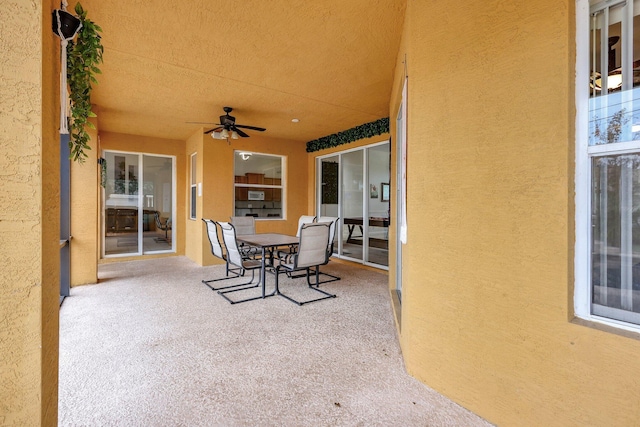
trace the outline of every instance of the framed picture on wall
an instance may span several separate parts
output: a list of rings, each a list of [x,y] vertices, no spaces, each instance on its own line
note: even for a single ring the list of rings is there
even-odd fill
[[[377,187],[373,184],[370,184],[370,198],[378,198],[378,191]]]
[[[384,202],[388,202],[390,199],[390,187],[389,183],[381,183],[381,201]]]

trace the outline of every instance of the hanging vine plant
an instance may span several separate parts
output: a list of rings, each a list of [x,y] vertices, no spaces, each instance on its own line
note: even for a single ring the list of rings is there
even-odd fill
[[[389,132],[389,117],[363,124],[347,130],[311,141],[307,142],[306,149],[307,152],[314,152],[363,139]]]
[[[91,149],[88,144],[90,137],[87,131],[87,127],[94,129],[96,128],[88,119],[96,116],[91,109],[91,99],[92,83],[97,83],[96,75],[101,73],[97,65],[102,62],[103,50],[100,34],[103,30],[92,21],[87,18],[87,12],[82,7],[78,2],[75,7],[75,11],[82,25],[75,40],[68,43],[67,48],[67,78],[70,94],[71,106],[70,137],[69,146],[71,159],[83,163],[87,155],[85,151]]]

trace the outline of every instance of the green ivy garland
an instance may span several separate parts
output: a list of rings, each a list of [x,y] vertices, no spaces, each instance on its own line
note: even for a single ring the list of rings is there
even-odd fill
[[[102,62],[103,49],[100,33],[102,29],[92,21],[86,18],[87,13],[78,2],[74,8],[82,25],[75,41],[70,41],[67,47],[67,79],[70,91],[71,107],[70,139],[69,144],[71,153],[70,158],[81,163],[88,157],[84,150],[91,150],[88,144],[90,137],[85,127],[96,128],[89,120],[90,117],[96,117],[91,108],[91,97],[92,83],[98,83],[94,75],[102,73],[96,65]]]
[[[98,161],[101,167],[101,186],[106,189],[107,177],[107,163],[106,159],[102,158],[101,157]]]
[[[385,117],[372,122],[363,124],[347,130],[320,138],[306,143],[306,152],[314,152],[363,139],[389,132],[389,117]]]

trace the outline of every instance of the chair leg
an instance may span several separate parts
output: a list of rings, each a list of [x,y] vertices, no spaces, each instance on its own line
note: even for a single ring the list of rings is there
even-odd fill
[[[276,269],[276,294],[281,296],[290,301],[300,306],[310,303],[330,298],[334,298],[337,296],[335,294],[331,294],[322,290],[318,288],[319,273],[317,268],[315,269],[316,283],[315,285],[312,285],[310,279],[310,270],[308,267],[306,270],[306,275],[307,281],[309,288],[324,295],[324,296],[317,298],[309,300],[303,301],[299,301],[292,298],[280,292],[278,287],[279,265]]]
[[[219,290],[218,293],[220,295],[230,303],[233,304],[241,303],[255,300],[259,299],[263,299],[263,296],[261,295],[254,297],[247,298],[239,300],[233,300],[225,294],[241,291],[258,287],[262,285],[262,279],[259,279],[257,283],[250,286],[247,286],[242,288],[238,288],[226,290]],[[255,276],[255,269],[251,269],[252,274],[251,281],[247,283],[249,284],[252,282]],[[265,295],[264,298],[275,295],[275,291],[273,294]]]
[[[250,285],[255,277],[253,277],[247,282],[219,287],[215,287],[209,284],[214,282],[244,277],[244,273],[245,273],[243,269],[230,269],[228,263],[226,266],[226,277],[208,280],[202,280],[202,284],[203,283],[208,286],[211,290],[215,291],[240,287]]]
[[[323,276],[327,276],[331,278],[331,279],[319,281],[316,286],[319,286],[319,284],[322,284],[331,282],[341,280],[341,278],[337,276],[327,273],[320,271],[319,274]]]

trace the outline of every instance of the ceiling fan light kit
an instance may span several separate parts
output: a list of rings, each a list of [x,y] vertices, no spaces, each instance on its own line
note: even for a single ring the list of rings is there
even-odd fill
[[[267,129],[253,126],[236,124],[235,118],[228,113],[234,110],[230,107],[222,107],[226,114],[219,117],[221,123],[216,123],[217,127],[205,131],[204,134],[212,133],[212,138],[217,139],[228,139],[230,136],[232,140],[241,137],[245,138],[250,136],[239,128],[263,132]]]

